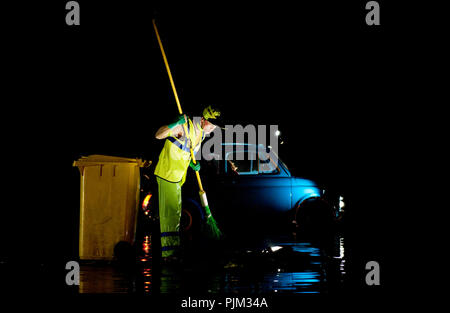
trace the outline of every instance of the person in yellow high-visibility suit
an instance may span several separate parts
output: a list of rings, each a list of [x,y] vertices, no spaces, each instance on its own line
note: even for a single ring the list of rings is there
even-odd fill
[[[185,181],[187,170],[189,166],[196,171],[200,171],[200,162],[194,164],[191,159],[190,149],[191,144],[195,154],[199,149],[200,145],[206,135],[212,132],[216,126],[209,121],[220,116],[220,112],[210,106],[203,110],[202,118],[199,123],[195,123],[184,115],[180,115],[173,123],[160,127],[154,136],[158,139],[166,139],[164,146],[160,154],[159,159],[154,172],[158,185],[159,208],[161,239],[161,249],[163,260],[168,261],[175,259],[180,245],[181,192],[181,187]],[[187,124],[188,136],[186,136],[183,124]]]

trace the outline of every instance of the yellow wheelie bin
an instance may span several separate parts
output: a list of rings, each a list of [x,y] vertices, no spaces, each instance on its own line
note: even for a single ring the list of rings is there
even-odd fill
[[[99,155],[91,155],[74,161],[73,166],[78,167],[80,172],[80,217],[79,240],[79,256],[81,260],[112,260],[114,256],[114,248],[117,243],[122,242],[134,243],[140,192],[140,169],[146,162],[136,158],[127,158]]]

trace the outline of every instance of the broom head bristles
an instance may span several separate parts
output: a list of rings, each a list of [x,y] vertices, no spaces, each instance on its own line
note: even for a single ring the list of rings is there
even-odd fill
[[[219,239],[221,238],[223,234],[222,233],[218,227],[217,223],[213,217],[210,211],[209,206],[205,206],[206,218],[206,231],[207,235],[213,239]]]

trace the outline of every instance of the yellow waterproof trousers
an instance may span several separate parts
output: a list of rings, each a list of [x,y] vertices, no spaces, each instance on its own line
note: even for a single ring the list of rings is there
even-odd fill
[[[172,256],[179,247],[180,245],[180,233],[181,203],[182,203],[181,196],[181,188],[182,182],[175,183],[167,181],[157,176],[159,203],[160,230],[161,234],[161,247],[162,257]]]

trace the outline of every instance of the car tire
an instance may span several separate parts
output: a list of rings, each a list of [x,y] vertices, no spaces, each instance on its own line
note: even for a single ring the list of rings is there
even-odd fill
[[[182,211],[180,222],[180,229],[183,235],[190,237],[197,235],[200,230],[200,227],[202,222],[200,213],[198,207],[191,201],[184,201]]]
[[[297,206],[295,214],[295,220],[296,224],[297,232],[316,233],[321,233],[319,234],[327,233],[333,231],[334,227],[334,219],[332,207],[327,202],[322,199],[318,198],[311,198],[303,201]]]

